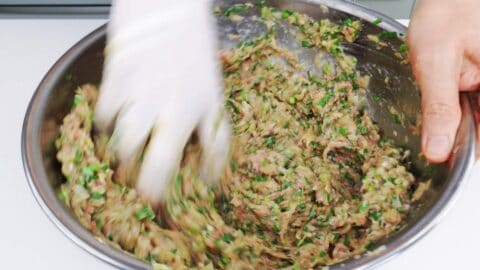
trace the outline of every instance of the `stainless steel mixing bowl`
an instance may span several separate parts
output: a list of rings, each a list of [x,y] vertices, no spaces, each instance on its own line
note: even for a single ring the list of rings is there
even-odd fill
[[[383,31],[396,31],[400,37],[405,34],[406,28],[395,21],[371,10],[343,1],[322,0],[302,1],[267,1],[267,5],[306,13],[316,19],[327,18],[339,23],[346,17],[358,18],[363,21],[364,26],[361,37],[354,44],[344,44],[346,52],[358,57],[358,66],[361,72],[372,76],[369,88],[369,100],[367,109],[386,134],[393,138],[398,144],[412,150],[412,168],[420,182],[432,178],[431,188],[409,214],[404,228],[379,244],[385,247],[368,256],[362,256],[331,267],[331,269],[362,269],[372,267],[398,254],[426,234],[438,221],[451,205],[469,174],[475,161],[476,129],[472,104],[466,96],[462,96],[463,115],[454,152],[448,163],[436,166],[428,166],[418,157],[420,146],[419,137],[406,128],[396,123],[387,109],[392,106],[405,114],[405,121],[413,123],[420,110],[420,99],[409,65],[401,65],[392,48],[398,48],[402,43],[401,37],[390,40],[387,48],[377,50],[372,42],[365,38],[367,34],[377,34]],[[22,151],[25,170],[31,189],[40,206],[60,230],[81,247],[101,259],[119,268],[132,269],[148,269],[149,265],[133,257],[96,240],[89,231],[83,228],[70,211],[57,198],[56,189],[64,180],[55,157],[56,152],[53,143],[58,134],[62,119],[71,108],[75,87],[85,83],[99,84],[101,78],[106,29],[104,25],[80,41],[58,60],[41,82],[32,99],[25,117],[22,139]],[[249,22],[233,23],[225,18],[219,18],[220,46],[228,49],[233,43],[226,38],[231,34],[239,34],[242,39],[252,37],[265,30],[260,26]],[[311,62],[313,52],[299,49],[301,61]],[[224,1],[216,3],[223,7],[244,1]],[[286,46],[290,45],[288,37],[280,33],[281,43]],[[375,95],[381,96],[381,102],[372,102],[371,97]],[[370,22],[378,18],[383,22],[378,26]],[[322,5],[330,8],[327,13]],[[390,78],[388,82],[383,79],[387,76]]]

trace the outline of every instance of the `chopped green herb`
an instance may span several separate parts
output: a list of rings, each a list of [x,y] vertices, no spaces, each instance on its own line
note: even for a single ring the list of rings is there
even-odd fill
[[[224,11],[224,16],[228,17],[233,14],[246,13],[249,9],[249,7],[245,5],[237,5],[233,6]]]
[[[344,236],[343,243],[345,246],[349,246],[350,244],[350,238],[348,234],[347,234]]]
[[[222,240],[226,243],[230,243],[233,242],[234,239],[232,234],[228,233],[227,233],[222,236]]]
[[[375,102],[379,102],[381,98],[381,97],[377,95],[373,95],[372,98]]]
[[[375,25],[379,25],[382,21],[382,19],[378,18],[376,18],[372,23]]]
[[[303,246],[305,243],[305,238],[301,238],[303,239],[297,239],[296,242],[296,246],[299,247]]]
[[[393,114],[394,120],[396,124],[402,124],[402,120],[399,114]]]
[[[265,146],[270,148],[274,146],[276,142],[276,136],[274,135],[270,135],[272,136],[268,136],[265,140]]]
[[[292,15],[293,13],[293,11],[287,9],[283,9],[281,12],[281,17],[282,19],[286,19]]]
[[[313,103],[313,99],[312,98],[308,98],[306,102],[305,101],[305,105],[309,106]]]
[[[100,171],[104,171],[104,173],[107,169],[108,171],[108,165],[104,163],[93,163],[88,166],[92,171],[96,172]]]
[[[228,257],[222,256],[221,256],[220,260],[223,265],[228,265],[230,263],[230,259]]]
[[[101,220],[98,216],[96,217],[95,218],[95,223],[97,230],[102,231],[104,226],[102,219]]]
[[[396,178],[394,177],[388,177],[386,180],[386,182],[388,182],[394,185],[396,185]]]
[[[329,74],[331,71],[331,66],[328,64],[324,64],[322,67],[322,72],[325,76],[325,74]]]
[[[62,185],[58,193],[58,197],[61,201],[65,203],[69,201],[68,190]]]
[[[321,252],[320,250],[319,257],[322,258],[327,256],[327,253],[326,252],[322,250]]]
[[[279,197],[275,199],[274,200],[275,203],[278,204],[279,204],[284,201],[284,197],[282,196]]]
[[[79,105],[84,102],[84,98],[83,97],[79,95],[75,95],[73,103],[74,105],[74,107]]]
[[[310,77],[310,81],[314,82],[312,83],[320,84],[322,83],[321,79],[314,75],[313,75],[311,76]]]
[[[73,77],[74,76],[70,73],[67,73],[64,77],[65,81],[71,81]]]
[[[342,53],[342,49],[339,47],[332,47],[330,51],[333,55],[337,56],[341,54]]]
[[[84,176],[86,181],[88,182],[96,177],[95,171],[90,168],[89,166],[81,168],[81,172],[82,176]]]
[[[364,248],[367,250],[372,250],[374,247],[374,243],[372,242],[367,242],[369,243],[365,244]]]
[[[260,7],[264,7],[265,5],[265,0],[261,0],[257,2],[256,1],[255,6]]]
[[[325,191],[324,194],[325,194],[325,198],[328,204],[331,200],[331,194],[327,191]]]
[[[327,214],[322,221],[323,222],[327,222],[335,215],[334,210],[333,208],[330,208],[330,210]]]
[[[408,46],[405,44],[401,44],[399,48],[400,52],[407,52],[408,50]]]
[[[369,217],[375,221],[377,221],[381,218],[382,214],[380,212],[376,211],[372,211],[370,212],[369,213]]]
[[[196,209],[198,213],[202,214],[202,215],[206,213],[206,208],[204,207],[197,207]]]
[[[345,135],[347,134],[347,130],[345,128],[341,127],[342,128],[338,128],[338,132],[339,134],[344,136]]]
[[[362,135],[367,135],[369,132],[368,128],[366,126],[359,124],[357,127],[357,132]]]
[[[382,31],[381,33],[380,31],[379,37],[382,38],[393,39],[397,38],[397,32],[391,31]]]
[[[342,101],[341,104],[343,109],[348,110],[350,109],[350,104],[346,101]]]
[[[312,48],[313,46],[311,43],[305,40],[302,40],[301,43],[302,47],[307,48]]]
[[[140,221],[145,219],[152,220],[155,218],[155,215],[153,211],[147,206],[143,206],[142,208],[137,211],[135,215],[136,219]]]
[[[253,46],[257,43],[255,41],[249,40],[244,40],[246,41],[242,41],[237,44],[237,47],[244,47]]]
[[[236,171],[238,166],[238,162],[236,160],[232,159],[230,162],[230,167],[232,171],[233,172],[235,172]]]
[[[254,181],[257,182],[266,182],[267,180],[267,178],[263,176],[255,176]]]
[[[177,177],[175,185],[175,189],[177,193],[177,194],[181,194],[183,185],[183,179],[184,181],[183,174],[181,173],[179,173]]]
[[[351,26],[352,22],[351,18],[347,18],[343,20],[343,25],[346,26]]]
[[[235,105],[232,99],[227,99],[226,102],[225,106],[228,108],[229,108],[235,113],[239,113],[239,110]]]
[[[359,212],[361,213],[366,211],[368,206],[368,202],[366,201],[362,201],[359,206],[358,211]]]
[[[322,97],[319,102],[319,104],[322,108],[323,107],[327,104],[328,104],[329,100],[333,97],[333,91],[330,91]]]
[[[313,243],[313,241],[311,237],[307,237],[304,239],[304,243],[302,244],[306,244]]]
[[[83,152],[78,149],[76,149],[74,159],[74,164],[79,165],[83,160]]]
[[[306,208],[306,204],[305,203],[301,203],[296,207],[300,210],[304,210]]]
[[[105,195],[103,193],[93,192],[92,192],[90,197],[91,199],[96,201],[105,199]]]
[[[284,189],[286,189],[292,186],[292,181],[288,181],[286,182],[282,185],[283,190]]]
[[[271,8],[264,6],[261,9],[261,16],[264,18],[272,18],[273,14],[272,13],[272,8]]]
[[[392,195],[391,200],[392,207],[393,207],[398,210],[398,209],[403,210],[400,208],[403,208],[403,204],[401,199],[400,196],[396,195]]]

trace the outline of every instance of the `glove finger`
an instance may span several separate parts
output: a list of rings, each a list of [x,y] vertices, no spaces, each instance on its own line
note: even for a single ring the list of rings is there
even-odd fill
[[[122,183],[131,183],[131,181],[135,179],[136,167],[138,161],[155,121],[155,114],[145,110],[152,107],[142,105],[141,103],[133,103],[133,105],[123,107],[119,114],[116,122],[114,131],[109,143],[109,148],[113,151],[118,162],[118,166],[116,176],[116,180]]]
[[[166,192],[170,180],[174,177],[178,170],[185,146],[195,127],[196,121],[187,118],[180,121],[163,121],[171,118],[160,118],[162,121],[157,121],[144,155],[143,161],[136,186],[137,190],[142,197],[146,199],[155,207],[159,205],[162,201]]]
[[[101,133],[106,133],[113,125],[114,121],[125,102],[129,88],[125,84],[123,81],[126,77],[122,70],[118,68],[111,68],[107,63],[104,68],[104,74],[100,88],[99,95],[95,108],[94,115],[94,120],[95,128]]]
[[[200,171],[200,175],[202,180],[209,184],[216,184],[223,173],[229,155],[231,134],[231,130],[230,125],[227,119],[222,100],[219,98],[209,110],[200,123],[198,130],[200,141],[203,147],[202,157]]]

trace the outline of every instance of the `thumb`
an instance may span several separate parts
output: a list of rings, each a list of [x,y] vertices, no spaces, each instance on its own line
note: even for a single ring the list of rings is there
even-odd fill
[[[454,143],[461,116],[461,112],[459,100],[459,91],[458,87],[461,62],[461,55],[458,50],[453,46],[438,46],[427,49],[423,46],[421,51],[417,53],[413,52],[413,66],[416,77],[421,89],[422,97],[422,150],[428,160],[432,162],[443,162],[448,159]]]

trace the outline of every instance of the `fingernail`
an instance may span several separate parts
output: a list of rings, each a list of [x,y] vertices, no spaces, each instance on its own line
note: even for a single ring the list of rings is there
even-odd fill
[[[427,137],[427,141],[426,154],[428,158],[437,158],[441,159],[448,155],[449,147],[450,145],[448,136],[442,136],[444,135],[439,136],[437,135],[435,136],[429,136]]]

